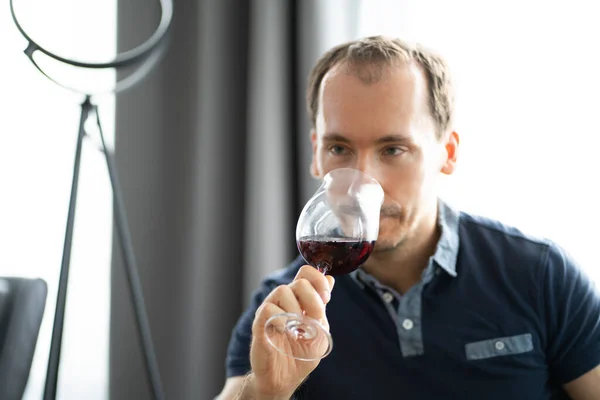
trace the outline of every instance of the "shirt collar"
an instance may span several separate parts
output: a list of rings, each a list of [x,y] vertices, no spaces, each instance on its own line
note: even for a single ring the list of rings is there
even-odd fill
[[[441,230],[441,234],[432,260],[442,269],[452,277],[457,277],[456,265],[459,247],[459,212],[442,200],[438,199],[438,214],[437,223]],[[359,268],[350,274],[354,280],[358,283],[362,289],[366,285],[378,288],[383,287],[376,279],[365,271]]]
[[[456,277],[457,273],[456,266],[459,247],[459,212],[440,199],[438,202],[438,225],[441,229],[441,235],[436,248],[433,258],[436,263],[452,277]]]

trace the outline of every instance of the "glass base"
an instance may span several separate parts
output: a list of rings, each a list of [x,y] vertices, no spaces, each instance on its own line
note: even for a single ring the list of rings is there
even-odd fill
[[[265,328],[265,333],[270,344],[279,352],[287,356],[298,360],[307,361],[314,361],[319,360],[325,357],[331,352],[333,343],[330,335],[326,328],[316,320],[312,318],[292,313],[284,313],[272,316],[266,323]]]

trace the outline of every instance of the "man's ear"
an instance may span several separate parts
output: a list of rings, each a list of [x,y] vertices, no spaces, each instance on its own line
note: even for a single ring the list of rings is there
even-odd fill
[[[441,172],[447,175],[451,175],[455,171],[456,167],[458,152],[458,148],[460,140],[457,132],[452,131],[449,136],[445,146],[446,159],[443,165],[442,164]]]
[[[312,159],[310,167],[310,171],[311,175],[315,178],[319,178],[320,176],[319,169],[317,163],[317,135],[315,130],[313,129],[311,132],[312,155]]]

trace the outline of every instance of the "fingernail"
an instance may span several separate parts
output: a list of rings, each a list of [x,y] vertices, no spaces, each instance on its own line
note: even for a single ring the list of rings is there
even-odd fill
[[[324,302],[324,303],[328,303],[330,299],[331,296],[329,291],[322,291],[320,294]]]

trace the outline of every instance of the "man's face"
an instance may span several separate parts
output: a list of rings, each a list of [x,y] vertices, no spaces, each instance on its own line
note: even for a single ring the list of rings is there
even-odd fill
[[[403,66],[384,67],[381,79],[374,83],[366,84],[353,74],[349,74],[344,65],[336,66],[327,74],[322,82],[316,128],[312,133],[313,157],[311,171],[314,176],[321,178],[331,170],[342,167],[352,167],[363,171],[379,181],[385,191],[385,200],[381,212],[380,229],[375,251],[392,250],[402,245],[406,240],[418,233],[423,224],[435,216],[437,200],[437,181],[442,173],[453,173],[458,137],[454,132],[440,141],[436,135],[436,127],[429,110],[426,80],[420,68],[414,65],[408,64]]]

